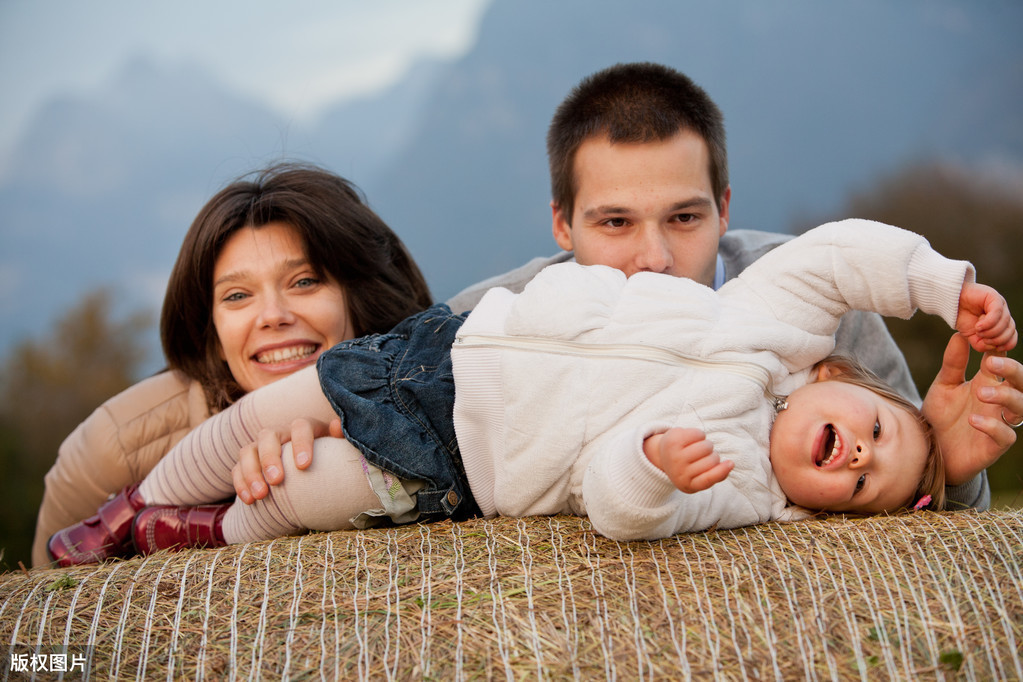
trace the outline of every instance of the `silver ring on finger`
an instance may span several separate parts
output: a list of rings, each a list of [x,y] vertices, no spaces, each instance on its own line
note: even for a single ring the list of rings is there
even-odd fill
[[[1016,429],[1023,425],[1023,417],[1016,423],[1010,423],[1006,417],[1004,409],[1001,412],[1001,418],[1003,422],[1011,428]]]

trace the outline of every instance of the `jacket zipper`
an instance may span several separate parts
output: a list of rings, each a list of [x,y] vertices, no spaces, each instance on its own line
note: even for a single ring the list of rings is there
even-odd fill
[[[753,363],[704,359],[691,356],[665,347],[636,344],[598,344],[546,338],[522,336],[513,337],[484,334],[470,334],[456,337],[455,346],[502,348],[551,353],[562,355],[600,357],[649,361],[673,366],[684,365],[705,369],[723,371],[749,379],[761,386],[765,394],[777,409],[785,403],[785,397],[773,393],[770,374],[767,369]]]

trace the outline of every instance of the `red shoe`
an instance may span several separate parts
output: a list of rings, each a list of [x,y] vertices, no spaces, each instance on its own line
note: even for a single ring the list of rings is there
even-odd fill
[[[195,547],[221,547],[227,544],[224,540],[222,529],[222,518],[231,504],[192,506],[152,506],[142,510],[136,516],[131,531],[136,551],[140,554],[147,555],[163,549],[175,549]]]
[[[95,515],[56,533],[49,539],[47,547],[50,557],[62,567],[101,562],[110,558],[132,555],[131,534],[132,522],[137,511],[146,506],[137,490],[139,484],[132,484],[122,490],[102,505]]]

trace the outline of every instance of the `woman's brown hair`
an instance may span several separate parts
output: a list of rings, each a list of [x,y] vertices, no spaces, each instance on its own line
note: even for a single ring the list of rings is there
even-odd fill
[[[432,299],[423,275],[398,236],[369,208],[360,192],[349,181],[313,165],[282,163],[242,177],[215,194],[199,212],[186,235],[169,280],[160,320],[161,343],[170,368],[179,370],[202,385],[211,411],[221,410],[244,394],[219,354],[219,341],[212,321],[213,269],[224,244],[239,229],[282,222],[296,230],[302,239],[308,259],[318,275],[331,277],[342,286],[356,336],[387,331],[404,318],[431,305]]]

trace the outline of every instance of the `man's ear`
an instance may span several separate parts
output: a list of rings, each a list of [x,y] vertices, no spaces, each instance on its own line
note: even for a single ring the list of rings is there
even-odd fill
[[[725,190],[721,199],[719,210],[719,238],[724,235],[727,230],[729,222],[729,208],[731,196],[731,188],[730,184]]]
[[[554,239],[560,248],[566,251],[572,251],[573,249],[571,226],[568,218],[561,209],[559,205],[552,200],[550,204],[552,212],[552,231]]]

